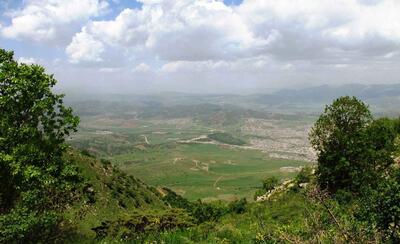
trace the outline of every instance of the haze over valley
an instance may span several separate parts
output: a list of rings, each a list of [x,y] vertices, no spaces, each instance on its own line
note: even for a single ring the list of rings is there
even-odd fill
[[[0,0],[0,243],[102,243],[187,244],[346,243],[397,244],[400,240],[400,0],[87,0]]]
[[[319,113],[323,111],[325,104],[337,97],[348,95],[354,95],[369,103],[372,111],[378,116],[399,116],[400,92],[400,85],[369,85],[353,84],[340,86],[323,86],[292,90],[283,90],[268,94],[238,95],[217,95],[178,93],[163,93],[147,95],[110,95],[99,97],[87,95],[83,96],[67,97],[68,102],[81,117],[80,130],[68,141],[75,147],[111,161],[127,172],[137,176],[149,184],[159,187],[165,186],[192,200],[200,199],[209,200],[221,199],[230,200],[242,197],[251,198],[261,180],[269,175],[277,175],[283,180],[287,180],[298,172],[302,166],[313,164],[317,157],[308,140],[309,132]]]

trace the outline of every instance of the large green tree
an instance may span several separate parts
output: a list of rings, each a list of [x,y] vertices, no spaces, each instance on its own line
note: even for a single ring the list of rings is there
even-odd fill
[[[0,242],[31,240],[47,238],[58,223],[59,219],[57,213],[63,208],[70,197],[78,177],[73,167],[62,158],[65,151],[64,139],[75,130],[79,121],[77,117],[72,114],[72,109],[63,105],[63,95],[56,95],[52,89],[57,82],[52,75],[46,74],[44,68],[38,65],[29,65],[16,62],[13,57],[13,53],[0,49]]]
[[[310,134],[310,142],[318,154],[318,164],[317,173],[318,181],[321,187],[334,193],[338,190],[344,190],[356,193],[360,191],[363,187],[368,187],[377,182],[377,180],[383,173],[387,167],[393,163],[392,153],[395,149],[394,143],[396,136],[395,125],[392,120],[384,119],[374,120],[367,106],[361,101],[354,97],[345,96],[337,99],[330,105],[326,107],[324,111],[315,124]]]

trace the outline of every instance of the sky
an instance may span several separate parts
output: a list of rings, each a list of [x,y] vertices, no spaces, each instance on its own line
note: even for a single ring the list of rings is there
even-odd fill
[[[325,84],[336,85],[351,83],[374,84],[400,83],[400,0],[394,0],[181,0],[0,0],[0,48],[14,51],[17,61],[25,63],[33,63],[42,65],[59,80],[58,88],[67,92],[132,93],[138,94],[168,91],[199,93],[262,93],[284,88],[298,88]]]

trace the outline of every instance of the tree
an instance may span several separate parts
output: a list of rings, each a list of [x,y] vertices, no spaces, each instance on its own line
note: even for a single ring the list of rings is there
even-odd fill
[[[10,240],[18,242],[25,240],[35,241],[37,239],[46,238],[58,223],[58,211],[64,207],[69,200],[67,193],[74,189],[79,177],[76,171],[63,157],[66,147],[64,143],[65,138],[75,131],[80,119],[72,114],[72,109],[63,105],[63,95],[54,94],[52,90],[56,82],[52,75],[46,74],[44,68],[38,65],[20,64],[13,59],[13,53],[0,49],[0,187],[0,242],[9,242]]]
[[[396,129],[396,120],[385,118],[381,118],[373,121],[367,128],[366,136],[369,148],[368,149],[370,166],[373,167],[373,171],[377,175],[373,175],[376,181],[377,177],[386,171],[387,168],[394,163],[393,157],[394,153],[397,149],[396,140],[398,133]]]
[[[338,190],[343,190],[355,193],[360,193],[361,189],[366,187],[370,187],[377,184],[378,180],[389,166],[394,162],[392,157],[393,153],[396,149],[395,142],[397,135],[395,121],[385,118],[374,120],[367,106],[355,97],[350,97],[346,96],[335,100],[332,105],[326,107],[324,112],[319,118],[312,129],[310,135],[310,142],[318,154],[317,180],[322,188],[334,193]]]
[[[310,141],[313,147],[318,152],[318,159],[317,178],[321,187],[335,193],[339,189],[344,189],[352,191],[357,191],[364,179],[363,172],[369,168],[365,156],[366,143],[365,141],[366,129],[372,121],[372,116],[367,106],[356,98],[347,96],[336,99],[331,105],[326,107],[324,112],[316,122],[310,133]]]

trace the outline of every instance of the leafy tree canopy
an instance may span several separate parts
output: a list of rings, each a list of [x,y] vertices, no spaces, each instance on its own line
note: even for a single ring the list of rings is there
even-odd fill
[[[321,187],[334,193],[338,190],[347,190],[356,193],[360,191],[362,187],[367,187],[375,183],[389,165],[393,164],[392,154],[395,150],[396,126],[392,120],[388,119],[379,119],[374,121],[372,116],[367,106],[361,101],[354,97],[345,96],[337,99],[330,105],[326,107],[324,112],[319,118],[312,129],[310,136],[310,141],[314,148],[318,153],[318,164],[317,173],[318,181]]]
[[[66,193],[74,188],[74,182],[78,179],[77,174],[73,167],[63,160],[63,152],[65,151],[64,140],[70,133],[75,131],[79,121],[78,117],[74,116],[71,109],[63,105],[63,95],[54,94],[52,90],[56,82],[53,76],[46,74],[44,68],[38,65],[20,64],[13,59],[13,53],[0,49],[0,184],[0,241],[29,239],[33,241],[36,235],[45,235],[47,231],[38,230],[51,230],[57,219],[56,212],[65,205],[69,198]]]

